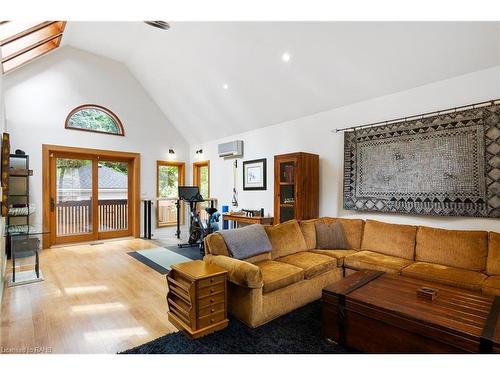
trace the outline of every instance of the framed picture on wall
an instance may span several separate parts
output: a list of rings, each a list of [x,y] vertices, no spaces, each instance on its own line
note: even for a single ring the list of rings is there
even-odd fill
[[[245,161],[243,163],[243,190],[267,190],[267,159],[263,158],[265,159],[260,159]]]

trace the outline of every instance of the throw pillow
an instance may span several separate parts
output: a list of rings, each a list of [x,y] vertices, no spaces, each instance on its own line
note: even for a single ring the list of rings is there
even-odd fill
[[[337,222],[315,222],[316,236],[316,247],[319,249],[351,249],[347,240],[341,223]]]
[[[259,224],[254,224],[235,229],[225,230],[220,232],[228,248],[230,256],[237,259],[243,259],[255,256],[264,253],[272,251],[272,246],[270,241],[263,226]]]
[[[271,226],[265,226],[266,232],[272,245],[272,259],[283,257],[298,252],[306,250],[306,243],[298,222],[294,219],[289,221]]]

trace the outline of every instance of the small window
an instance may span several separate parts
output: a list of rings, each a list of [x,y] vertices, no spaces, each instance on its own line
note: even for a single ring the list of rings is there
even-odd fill
[[[210,199],[210,180],[209,161],[201,161],[193,163],[193,184],[199,187],[201,196],[205,199]]]
[[[66,120],[65,127],[68,129],[82,130],[116,135],[124,135],[123,127],[117,116],[110,110],[104,107],[96,105],[84,105],[78,107],[71,111]]]
[[[182,186],[184,184],[185,176],[185,164],[181,162],[169,161],[157,161],[157,196],[158,200],[157,209],[157,226],[160,227],[175,225],[177,221],[177,208],[176,204],[178,196],[178,186]],[[181,206],[180,217],[180,222],[183,223],[183,210]]]

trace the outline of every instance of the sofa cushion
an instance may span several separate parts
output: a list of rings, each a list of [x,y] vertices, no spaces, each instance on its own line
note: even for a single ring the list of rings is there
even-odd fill
[[[286,263],[300,268],[304,270],[304,278],[310,279],[318,275],[336,268],[337,266],[337,260],[331,257],[306,251],[304,251],[276,259],[276,261]]]
[[[439,264],[474,271],[484,271],[486,265],[488,233],[484,231],[467,231],[449,230],[426,227],[419,227],[417,234],[416,253],[415,261]]]
[[[306,242],[306,250],[316,249],[316,233],[315,224],[317,220],[318,219],[312,219],[310,220],[306,220],[300,221],[299,225],[303,235]]]
[[[267,260],[271,260],[271,254],[272,253],[268,252],[244,259],[243,260],[250,263],[254,264],[261,261]]]
[[[298,267],[286,263],[269,260],[271,261],[263,261],[255,264],[261,271],[263,282],[263,292],[266,293],[291,285],[304,279],[304,270]]]
[[[443,284],[471,290],[481,290],[482,284],[486,278],[486,275],[478,272],[457,268],[436,264],[421,262],[417,262],[401,270],[403,276],[405,276]]]
[[[364,229],[362,244],[361,249],[373,251],[383,254],[402,258],[410,260],[414,260],[415,240],[417,227],[409,225],[390,224],[372,220],[367,220]]]
[[[339,267],[344,265],[344,258],[349,255],[354,254],[358,251],[356,250],[351,250],[353,249],[348,250],[342,249],[312,249],[314,250],[309,250],[310,252],[323,255],[329,256],[336,259],[337,261],[337,266],[340,266]]]
[[[319,221],[315,223],[316,235],[316,247],[320,249],[349,249],[350,247],[343,230],[342,224],[338,222],[329,223],[325,222],[319,222]]]
[[[482,286],[482,290],[483,294],[490,295],[496,295],[500,296],[500,276],[489,276],[484,282]]]
[[[349,255],[344,258],[344,265],[349,268],[359,270],[372,270],[381,271],[389,273],[399,273],[401,269],[411,264],[411,260],[396,257],[365,250],[354,253],[356,254]]]
[[[341,223],[346,237],[349,244],[349,249],[356,249],[356,250],[361,248],[361,242],[363,233],[363,229],[365,224],[363,220],[359,219],[331,218],[333,217],[323,217],[315,220],[318,222],[327,222],[325,223],[337,222]]]
[[[297,252],[306,250],[306,243],[298,222],[295,220],[292,220],[276,225],[264,227],[272,245],[272,259],[274,259],[295,253]]]
[[[488,250],[487,262],[486,269],[486,273],[489,275],[500,275],[500,233],[492,232],[489,233]]]
[[[208,254],[230,256],[229,251],[222,235],[220,232],[216,232],[207,236],[204,241],[205,243],[205,249]]]

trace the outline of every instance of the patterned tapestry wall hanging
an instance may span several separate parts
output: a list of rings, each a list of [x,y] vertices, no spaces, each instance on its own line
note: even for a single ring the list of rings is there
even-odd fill
[[[395,122],[385,125],[357,129],[345,133],[344,144],[344,208],[350,210],[376,211],[428,215],[488,217],[500,218],[500,103],[491,105],[434,115],[411,120]]]

